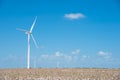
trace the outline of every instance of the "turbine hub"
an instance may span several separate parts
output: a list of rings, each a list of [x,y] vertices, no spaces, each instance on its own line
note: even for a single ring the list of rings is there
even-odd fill
[[[28,31],[26,32],[24,33],[26,34],[30,34],[32,33]]]

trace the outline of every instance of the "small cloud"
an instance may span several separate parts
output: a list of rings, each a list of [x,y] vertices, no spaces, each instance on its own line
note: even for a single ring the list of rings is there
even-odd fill
[[[72,20],[76,19],[85,18],[85,15],[81,13],[72,13],[68,14],[65,14],[64,17]]]
[[[111,58],[111,56],[106,56],[104,57],[106,60],[110,60]]]
[[[89,56],[85,55],[81,56],[84,58],[89,58]]]
[[[86,55],[82,55],[80,58],[80,60],[86,60],[90,59],[90,56]]]
[[[67,60],[72,60],[72,56],[66,55],[64,55],[64,58]]]
[[[76,49],[76,50],[71,53],[73,54],[80,54],[80,49]]]
[[[55,54],[55,56],[62,56],[62,53],[59,51],[58,50]]]
[[[99,51],[98,54],[99,56],[103,56],[107,55],[107,53],[102,51]]]
[[[46,59],[47,57],[48,59],[49,55],[44,54],[42,55],[41,56],[41,57]]]
[[[100,56],[107,60],[110,60],[111,58],[110,53],[102,51],[99,51],[98,54]]]

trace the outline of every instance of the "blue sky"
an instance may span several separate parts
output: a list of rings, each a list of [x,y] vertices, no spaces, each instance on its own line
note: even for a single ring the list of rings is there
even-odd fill
[[[15,0],[0,0],[0,55],[0,68],[25,68],[27,63],[27,35],[21,32],[16,30],[16,28],[21,28],[29,30],[34,20],[35,16],[38,16],[37,21],[33,30],[33,34],[39,46],[37,50],[31,38],[31,67],[49,67],[47,68],[56,67],[85,67],[116,68],[120,68],[120,13],[120,1],[118,0],[58,0],[60,1],[52,0],[19,0],[21,1]]]

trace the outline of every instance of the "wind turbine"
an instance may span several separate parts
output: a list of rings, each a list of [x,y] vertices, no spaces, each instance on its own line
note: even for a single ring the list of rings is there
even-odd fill
[[[32,37],[34,43],[37,48],[38,48],[37,44],[32,34],[32,31],[35,25],[37,18],[38,17],[36,17],[29,31],[27,30],[17,28],[17,30],[19,30],[25,32],[26,35],[27,33],[28,37],[28,49],[27,62],[27,69],[30,69],[30,37]]]

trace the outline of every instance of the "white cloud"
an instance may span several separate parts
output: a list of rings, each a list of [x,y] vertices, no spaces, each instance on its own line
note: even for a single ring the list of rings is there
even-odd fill
[[[99,51],[98,54],[99,56],[103,56],[107,55],[107,52]]]
[[[56,57],[59,58],[57,57],[61,58],[61,57],[66,60],[72,60],[72,56],[64,54],[63,54],[59,51],[55,52],[55,55],[54,55],[56,59]]]
[[[111,57],[110,53],[102,51],[99,51],[98,54],[100,56],[107,60],[110,60],[111,58]]]
[[[55,56],[62,56],[62,53],[59,51],[58,50],[55,54]]]
[[[80,54],[80,49],[76,49],[76,50],[71,53],[73,54]]]
[[[41,56],[41,57],[46,59],[47,57],[48,59],[49,55],[44,54],[42,55]]]
[[[72,60],[72,56],[66,55],[64,55],[64,58],[67,60]]]
[[[89,58],[89,56],[85,55],[81,56],[84,58]]]
[[[75,19],[85,18],[85,15],[81,13],[71,13],[69,14],[65,14],[64,17],[72,20]]]

